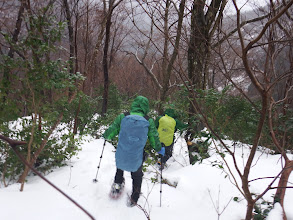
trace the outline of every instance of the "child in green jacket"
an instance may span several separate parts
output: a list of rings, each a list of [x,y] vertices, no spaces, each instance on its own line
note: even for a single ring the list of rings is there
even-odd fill
[[[118,198],[123,190],[125,180],[123,176],[125,170],[131,172],[131,176],[133,181],[131,198],[128,200],[127,205],[131,207],[137,204],[140,194],[143,174],[142,170],[144,149],[147,139],[148,139],[152,147],[159,153],[164,154],[163,150],[161,147],[157,131],[153,119],[147,117],[149,110],[149,103],[147,97],[139,96],[132,102],[130,113],[123,113],[117,116],[115,120],[105,132],[103,136],[106,140],[110,140],[119,134],[117,149],[115,154],[116,166],[117,168],[114,182],[111,189],[110,196],[113,198]]]
[[[165,154],[162,158],[161,163],[161,167],[164,167],[168,159],[172,156],[174,143],[175,135],[174,135],[177,129],[182,130],[184,130],[187,126],[179,120],[177,119],[177,115],[175,111],[172,109],[166,109],[163,116],[160,116],[155,120],[155,124],[158,130],[160,141],[162,145],[162,147],[165,147]]]

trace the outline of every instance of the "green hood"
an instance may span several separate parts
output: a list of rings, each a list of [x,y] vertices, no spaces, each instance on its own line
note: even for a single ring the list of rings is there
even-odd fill
[[[134,113],[142,113],[143,115],[147,115],[149,111],[149,102],[147,98],[143,96],[137,96],[133,102],[131,106],[131,112]]]
[[[165,114],[166,114],[171,117],[175,119],[176,117],[177,119],[177,115],[174,109],[166,109],[164,113]]]

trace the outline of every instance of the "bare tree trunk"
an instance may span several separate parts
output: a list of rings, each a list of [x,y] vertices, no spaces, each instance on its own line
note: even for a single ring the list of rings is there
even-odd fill
[[[34,138],[34,132],[36,125],[36,119],[37,121],[36,115],[32,115],[32,120],[33,124],[32,126],[30,139],[28,144],[27,145],[27,156],[26,161],[29,163],[31,159],[31,153],[32,145]],[[24,187],[25,179],[26,176],[21,176],[21,178],[19,178],[18,182],[21,183],[20,191],[23,191]],[[23,173],[27,173],[29,172],[29,168],[26,164],[25,167],[25,168]]]
[[[104,81],[103,101],[102,107],[102,111],[101,115],[103,116],[106,114],[108,106],[108,102],[109,86],[110,83],[109,78],[109,72],[108,55],[110,39],[110,33],[111,27],[112,21],[111,23],[112,15],[114,10],[122,1],[123,0],[119,0],[116,4],[115,1],[116,0],[110,0],[109,3],[108,11],[106,12],[107,11],[104,12],[106,17],[106,25],[104,50],[103,59]],[[106,4],[105,1],[104,4]]]
[[[150,31],[148,35],[145,34],[143,30],[138,27],[134,21],[134,24],[143,35],[147,36],[148,40],[144,45],[144,53],[140,59],[136,53],[129,52],[134,55],[139,64],[142,65],[146,72],[151,78],[158,91],[158,96],[160,100],[157,107],[159,114],[163,114],[163,110],[162,106],[166,100],[169,91],[172,85],[170,81],[171,77],[174,72],[174,66],[175,62],[178,57],[178,53],[181,39],[182,35],[183,19],[185,18],[186,0],[181,0],[178,8],[174,1],[167,0],[164,4],[159,4],[157,5],[162,11],[158,19],[154,13],[155,10],[150,9],[150,10],[147,14],[151,20]],[[150,68],[146,62],[149,51],[152,45],[157,48],[161,55],[161,60],[157,59],[154,61]],[[170,24],[170,15],[173,15],[170,11],[172,4],[176,7],[177,25],[176,29],[174,29],[174,33],[176,30],[176,35],[173,34],[173,27],[175,23]],[[153,37],[155,28],[159,30],[160,33],[162,33],[163,43],[163,50],[158,49],[161,48],[162,47],[157,45]],[[150,4],[152,3],[144,2],[148,6],[144,8],[143,4],[139,3],[143,10],[147,10],[146,8],[157,7]],[[152,70],[156,62],[161,63],[158,67],[157,74]],[[163,25],[156,23],[157,20],[163,20]],[[169,53],[171,47],[173,51]],[[160,75],[163,78],[160,81]]]
[[[286,220],[286,214],[284,208],[284,201],[287,185],[290,175],[293,170],[293,161],[287,159],[286,161],[285,159],[285,164],[284,171],[281,175],[278,185],[278,187],[276,193],[274,197],[274,203],[279,202],[283,209],[283,219]]]
[[[184,15],[185,4],[186,0],[182,0],[180,3],[178,15],[178,21],[176,37],[174,45],[174,48],[170,60],[168,60],[168,55],[167,57],[168,52],[165,53],[164,58],[164,63],[163,75],[164,73],[161,95],[161,101],[164,102],[167,96],[167,92],[168,92],[170,87],[169,83],[174,66],[175,61],[178,55],[180,39],[181,39],[182,27]],[[169,42],[168,29],[169,31],[168,18],[168,10],[170,2],[166,1],[166,13],[165,17],[166,21],[165,30],[165,41],[168,40]],[[166,41],[165,46],[165,50],[168,51],[168,45]]]
[[[104,78],[104,86],[103,97],[102,112],[102,116],[104,116],[106,114],[108,106],[108,101],[109,85],[108,58],[108,54],[110,38],[111,19],[112,15],[112,11],[110,8],[113,6],[109,6],[109,13],[108,11],[107,17],[106,28],[105,37],[105,41],[103,58],[103,62]]]
[[[170,75],[167,79],[167,65],[169,61],[169,37],[169,10],[171,2],[168,0],[167,0],[165,4],[165,11],[163,19],[164,19],[164,28],[163,26],[164,34],[164,41],[163,54],[163,58],[161,67],[161,71],[163,76],[162,88],[160,90],[160,101],[158,104],[158,114],[161,115],[163,114],[163,104],[165,101],[167,92],[169,88],[168,84],[170,77]]]
[[[247,204],[246,215],[245,220],[251,220],[253,219],[253,215],[252,215],[254,207],[254,202],[255,201],[251,200],[246,202],[249,204]]]
[[[68,29],[69,39],[69,53],[70,69],[69,71],[72,75],[73,73],[73,68],[74,58],[73,60],[74,54],[74,32],[71,19],[72,16],[71,15],[68,2],[67,0],[63,0],[63,3],[65,8],[66,20]]]
[[[213,34],[215,29],[219,26],[223,11],[226,4],[226,0],[215,0],[211,2],[209,6],[207,11],[205,11],[205,5],[202,1],[198,0],[194,0],[192,5],[191,14],[191,26],[188,49],[188,71],[189,87],[192,88],[191,93],[193,93],[195,89],[206,89],[209,79],[207,68],[208,70],[210,59],[210,49],[211,37]],[[189,106],[189,128],[194,124],[192,117],[197,113],[192,104],[193,95],[189,94],[190,105]],[[185,140],[193,139],[195,132],[200,130],[204,127],[200,123],[195,127],[188,130],[185,137]]]
[[[248,203],[247,211],[245,220],[251,220],[252,216],[253,206],[256,200],[252,200],[252,195],[249,189],[249,184],[248,179],[251,167],[252,162],[261,136],[262,131],[265,121],[270,114],[272,107],[269,108],[270,102],[272,98],[272,93],[269,77],[268,71],[270,70],[270,65],[265,65],[263,84],[258,80],[256,73],[252,70],[248,55],[249,50],[260,40],[269,28],[272,25],[284,14],[293,3],[292,0],[277,14],[268,21],[263,28],[259,34],[252,40],[247,44],[245,41],[241,31],[240,22],[240,11],[237,6],[236,1],[237,0],[233,0],[233,3],[236,9],[237,13],[237,20],[238,36],[239,36],[242,49],[241,56],[242,60],[245,70],[251,81],[256,88],[261,97],[262,101],[262,108],[257,130],[251,151],[249,157],[245,166],[243,175],[242,180],[242,187],[245,194],[245,197]],[[270,128],[271,134],[273,138],[274,143],[278,146],[272,127],[272,121],[270,116],[269,118]],[[283,157],[285,156],[283,153]]]

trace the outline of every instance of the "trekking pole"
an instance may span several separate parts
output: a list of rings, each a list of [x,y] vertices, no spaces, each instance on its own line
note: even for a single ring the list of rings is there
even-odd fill
[[[162,192],[162,182],[163,176],[162,178],[163,165],[162,160],[163,156],[161,155],[160,154],[161,160],[161,174],[160,187],[160,208],[161,206]]]
[[[102,158],[102,157],[106,143],[106,141],[105,139],[103,146],[102,152],[100,158],[99,164],[97,168],[97,171],[95,179],[93,179],[94,184],[95,183],[98,182],[97,178],[100,166]]]

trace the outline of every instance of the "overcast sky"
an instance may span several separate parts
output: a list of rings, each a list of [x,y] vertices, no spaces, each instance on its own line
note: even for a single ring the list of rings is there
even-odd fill
[[[261,6],[266,6],[264,5],[268,4],[268,0],[237,0],[237,5],[241,12],[252,10],[257,8]],[[234,14],[235,12],[235,8],[233,3],[232,0],[228,0],[228,2],[226,8],[226,12],[229,14]]]

